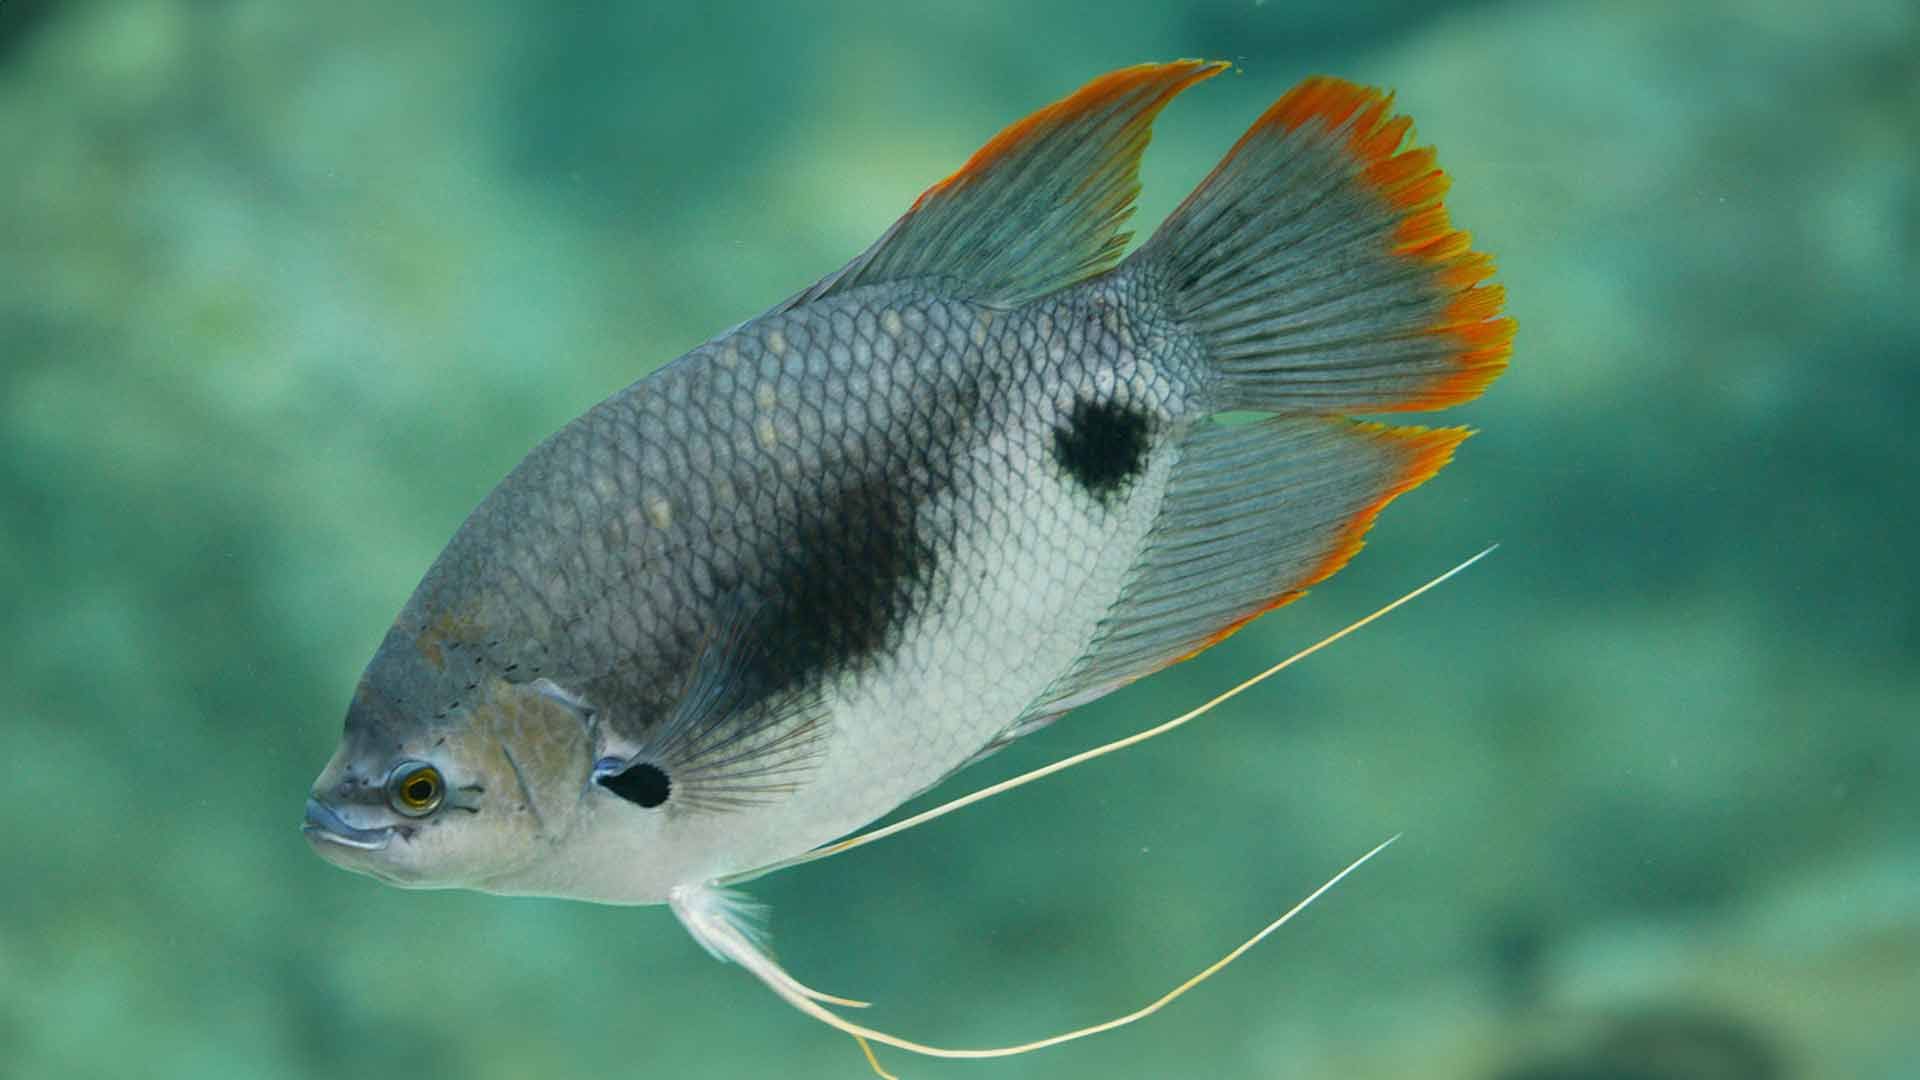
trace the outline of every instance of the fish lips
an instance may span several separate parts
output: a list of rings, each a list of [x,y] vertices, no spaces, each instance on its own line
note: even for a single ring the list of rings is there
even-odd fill
[[[342,818],[336,810],[325,802],[310,796],[306,802],[302,832],[311,842],[335,844],[363,851],[379,851],[389,847],[396,830],[393,825],[368,829],[355,827]]]

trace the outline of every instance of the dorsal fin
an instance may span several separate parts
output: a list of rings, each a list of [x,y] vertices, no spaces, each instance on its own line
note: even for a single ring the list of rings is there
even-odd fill
[[[1107,270],[1116,263],[1131,234],[1120,232],[1138,193],[1138,167],[1155,116],[1178,92],[1226,68],[1225,62],[1183,61],[1127,67],[1097,78],[1069,96],[1009,126],[974,154],[959,170],[932,187],[866,252],[782,305],[785,310],[859,286],[913,278],[938,278],[964,299],[1009,305],[1043,295]]]

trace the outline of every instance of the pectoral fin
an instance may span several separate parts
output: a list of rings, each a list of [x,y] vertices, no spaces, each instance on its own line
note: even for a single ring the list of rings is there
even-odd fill
[[[680,700],[629,752],[603,759],[595,771],[595,781],[612,793],[645,808],[723,810],[768,802],[790,793],[810,775],[828,731],[828,711],[817,689],[778,678],[767,650],[765,605],[742,593],[726,604],[727,612],[697,659]]]

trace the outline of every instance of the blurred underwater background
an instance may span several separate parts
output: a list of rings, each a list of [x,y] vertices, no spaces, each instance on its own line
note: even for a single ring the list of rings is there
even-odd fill
[[[1920,9],[1910,0],[1633,2],[747,3],[582,4],[0,0],[0,885],[0,1075],[11,1077],[862,1077],[858,1049],[703,953],[664,910],[396,890],[324,865],[296,830],[306,789],[333,746],[354,681],[407,594],[467,511],[536,441],[627,382],[838,267],[998,129],[1115,66],[1191,55],[1238,65],[1168,108],[1147,156],[1137,234],[1150,232],[1273,98],[1317,71],[1391,87],[1453,177],[1452,216],[1498,259],[1520,329],[1512,368],[1481,400],[1431,419],[1481,428],[1445,473],[1392,508],[1347,571],[1217,649],[1074,715],[922,798],[957,794],[1171,716],[1496,541],[1501,550],[1458,580],[1185,730],[853,854],[758,881],[783,962],[810,984],[878,1003],[863,1020],[945,1046],[1022,1042],[1137,1007],[1200,968],[1387,835],[1403,839],[1258,950],[1145,1024],[997,1063],[881,1057],[908,1078],[1223,1077],[1689,1080],[1920,1076],[1920,202]]]

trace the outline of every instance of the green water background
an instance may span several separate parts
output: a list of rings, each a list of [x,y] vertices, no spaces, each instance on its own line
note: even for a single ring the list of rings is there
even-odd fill
[[[1920,365],[1920,16],[1911,2],[1479,3],[418,4],[3,0],[0,25],[0,1075],[26,1077],[861,1077],[857,1050],[702,953],[664,911],[394,890],[323,865],[295,830],[306,787],[333,745],[353,681],[411,586],[469,508],[535,441],[624,383],[836,267],[998,128],[1112,66],[1186,55],[1239,64],[1168,109],[1146,162],[1140,226],[1158,222],[1268,102],[1309,72],[1392,85],[1457,182],[1449,206],[1499,262],[1521,329],[1512,370],[1481,400],[1442,417],[1483,429],[1442,477],[1397,504],[1344,574],[1210,654],[1082,712],[947,786],[949,795],[1166,717],[1483,547],[1505,545],[1461,580],[1190,729],[858,854],[761,881],[783,960],[815,986],[880,1002],[869,1019],[910,1035],[961,1046],[1023,1040],[1135,1007],[1186,976],[1388,834],[1406,837],[1294,926],[1147,1025],[1025,1059],[973,1065],[885,1058],[911,1078],[1170,1076],[1595,1080],[1920,1076],[1920,578],[1915,571]]]

